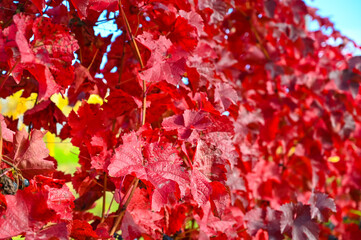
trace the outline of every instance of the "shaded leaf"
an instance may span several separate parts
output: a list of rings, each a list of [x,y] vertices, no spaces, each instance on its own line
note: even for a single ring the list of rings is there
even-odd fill
[[[312,193],[312,194],[308,202],[311,206],[311,215],[312,219],[316,219],[319,221],[323,222],[327,222],[330,214],[330,211],[335,212],[336,212],[336,206],[334,200],[328,197],[328,195],[324,193]]]
[[[312,220],[311,215],[311,209],[309,205],[304,205],[301,203],[293,204],[295,203],[288,203],[281,206],[280,209],[282,211],[281,222],[281,232],[289,234],[295,240],[318,240],[319,228],[316,222]]]

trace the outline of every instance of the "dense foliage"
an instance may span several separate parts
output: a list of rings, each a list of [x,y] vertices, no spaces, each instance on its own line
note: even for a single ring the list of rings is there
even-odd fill
[[[0,180],[2,191],[0,198],[0,238],[4,239],[19,235],[32,239],[107,239],[111,238],[178,239],[358,239],[360,235],[361,160],[361,129],[359,84],[361,79],[361,57],[354,57],[346,52],[352,41],[340,34],[326,18],[321,18],[301,0],[147,0],[74,0],[66,1],[24,0],[16,1],[2,0],[0,4],[0,98],[6,98],[22,90],[22,98],[37,93],[35,104],[21,118],[27,127],[20,130],[19,118],[1,117],[1,142],[2,156]],[[50,157],[43,138],[47,130],[79,148],[79,167],[73,175],[57,171],[57,159]],[[94,33],[94,26],[107,21],[117,24],[117,33],[106,37]],[[80,101],[80,108],[65,114],[51,97],[60,92],[72,107]],[[112,194],[119,207],[116,212],[108,212],[109,205],[104,200],[107,191]],[[92,93],[105,100],[101,105],[87,101]],[[96,203],[102,205],[102,214],[97,216],[89,211]],[[321,29],[314,31],[307,30],[307,23],[317,21]],[[98,19],[102,13],[107,19]]]

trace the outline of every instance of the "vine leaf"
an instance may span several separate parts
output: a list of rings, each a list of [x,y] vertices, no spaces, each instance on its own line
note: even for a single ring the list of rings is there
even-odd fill
[[[29,179],[38,174],[43,174],[55,171],[55,163],[52,161],[47,159],[49,156],[49,151],[46,147],[46,145],[43,140],[45,134],[39,130],[34,129],[30,135],[30,140],[28,134],[25,129],[23,129],[15,133],[14,142],[14,149],[12,154],[13,164],[21,170],[23,175]]]

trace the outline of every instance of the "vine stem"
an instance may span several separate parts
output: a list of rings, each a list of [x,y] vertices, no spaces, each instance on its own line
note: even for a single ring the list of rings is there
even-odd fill
[[[124,26],[125,24],[127,34],[130,40],[133,45],[135,51],[136,57],[137,57],[140,64],[141,69],[144,69],[144,64],[142,60],[138,46],[132,33],[130,25],[123,9],[121,0],[119,0],[118,3],[120,12],[122,16],[123,22]],[[146,109],[146,83],[144,79],[143,78],[142,84],[143,82],[143,95],[142,114],[142,125],[146,124],[145,123]]]
[[[114,236],[113,235],[116,231],[123,218],[126,210],[130,202],[139,183],[139,179],[137,178],[133,181],[128,190],[131,189],[131,191],[125,203],[123,204],[122,205],[123,200],[119,205],[119,208],[120,212],[116,219],[110,232],[110,236]],[[142,60],[138,46],[135,40],[131,30],[130,25],[127,18],[123,8],[121,0],[118,0],[118,4],[119,10],[122,16],[124,26],[125,26],[127,34],[134,48],[136,56],[137,57],[142,71],[144,68],[144,64]],[[146,92],[147,94],[146,83],[144,79],[143,79],[142,83],[143,87],[143,99],[142,108],[141,121],[141,125],[145,125],[146,111]]]
[[[0,165],[2,160],[2,156],[3,142],[2,129],[1,122],[0,125]]]
[[[17,171],[19,171],[19,170],[15,165],[8,161],[2,158],[1,160],[13,168]]]
[[[253,24],[252,21],[253,20],[249,18],[248,20],[251,30],[255,36],[258,43],[258,45],[261,49],[261,50],[267,59],[267,60],[271,60],[270,56],[264,45],[262,44],[262,40],[257,30]],[[247,14],[243,11],[240,9],[239,8],[240,13],[244,16],[247,17]],[[247,4],[247,8],[250,8],[249,3],[248,1]]]
[[[94,55],[90,64],[87,69],[88,69],[88,72],[92,66],[99,51],[99,49],[98,47]]]
[[[101,222],[104,222],[105,218],[105,209],[106,199],[107,183],[107,175],[105,171],[104,173],[104,178],[103,191],[103,195],[102,210],[102,215]]]
[[[113,235],[116,231],[117,228],[124,216],[126,209],[128,206],[132,197],[133,196],[139,182],[139,180],[137,177],[133,185],[129,187],[132,189],[124,205],[118,205],[121,206],[121,211],[116,219],[112,229],[111,230],[109,234],[111,235],[109,236],[113,236]]]

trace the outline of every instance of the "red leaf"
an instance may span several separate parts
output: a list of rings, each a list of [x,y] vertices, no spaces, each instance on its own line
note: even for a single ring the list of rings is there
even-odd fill
[[[89,144],[91,140],[94,135],[101,135],[105,132],[106,128],[105,126],[106,122],[106,116],[103,111],[98,104],[89,104],[83,101],[82,105],[76,113],[73,111],[69,114],[68,123],[71,129],[70,131],[70,135],[72,138],[72,144],[76,146],[81,146],[83,142]]]
[[[24,63],[33,63],[35,62],[35,58],[34,53],[30,47],[28,39],[29,33],[30,35],[31,28],[33,24],[33,20],[28,16],[26,16],[22,14],[18,14],[14,15],[13,20],[16,26],[17,30],[16,36],[15,39],[16,43],[18,46],[21,56],[21,62]],[[20,79],[15,78],[19,84],[20,80]]]
[[[6,197],[7,205],[7,209],[0,219],[0,238],[3,239],[10,238],[18,235],[28,230],[29,228],[29,209],[24,199],[23,193],[18,193],[14,196],[8,195]],[[25,194],[25,198],[30,197]]]
[[[30,231],[26,232],[26,239],[33,240],[65,240],[69,239],[69,235],[68,228],[67,224],[64,222],[60,223],[57,223],[44,228],[38,231]]]
[[[121,227],[122,231],[126,234],[122,237],[125,239],[134,239],[134,235],[141,234],[146,234],[152,238],[150,239],[160,239],[162,230],[160,226],[162,226],[163,214],[151,210],[151,204],[149,201],[149,196],[146,190],[138,188],[135,193],[132,199],[133,200],[128,206],[127,210],[130,214],[125,225]]]
[[[202,206],[204,204],[208,201],[212,191],[212,188],[210,184],[210,180],[203,175],[199,170],[195,169],[192,172],[190,179],[190,187],[193,198],[198,204],[198,206]]]
[[[83,18],[87,17],[87,9],[89,2],[89,0],[71,0],[72,3],[77,10],[78,14],[81,19],[85,19]]]
[[[74,220],[72,223],[71,232],[70,236],[78,240],[85,240],[89,238],[98,238],[98,236],[92,228],[90,224],[88,222],[80,220]]]
[[[46,186],[43,188],[48,191],[47,202],[48,208],[54,210],[57,214],[57,216],[61,219],[72,221],[73,215],[72,209],[74,208],[74,202],[75,198],[67,186],[68,185],[63,185],[63,187],[61,188],[54,188]]]
[[[215,101],[219,103],[221,106],[221,110],[222,112],[227,110],[233,102],[234,105],[238,99],[238,96],[236,90],[228,84],[224,83],[218,83],[216,84],[215,95]]]
[[[165,225],[169,227],[165,231],[166,234],[170,235],[174,234],[180,230],[186,219],[187,209],[185,205],[177,205],[169,209],[166,210],[170,212],[169,215],[168,224]]]
[[[212,215],[211,210],[210,203],[207,203],[202,206],[203,214],[199,215],[195,215],[194,217],[197,222],[199,226],[200,231],[199,235],[199,239],[209,239],[213,236],[224,235],[220,239],[237,239],[234,231],[235,226],[237,225],[236,218],[229,212],[221,219]],[[228,237],[226,238],[225,235]],[[240,213],[235,213],[238,214]]]
[[[90,70],[84,67],[84,66],[79,63],[76,62],[74,66],[75,66],[75,70],[74,73],[75,79],[74,84],[75,84],[74,88],[74,92],[76,92],[80,89],[79,88],[83,83],[86,80],[93,82],[94,82],[94,80],[92,76],[89,71]]]
[[[200,111],[193,111],[188,109],[181,115],[177,115],[167,118],[163,120],[162,125],[165,130],[178,130],[178,137],[183,140],[187,140],[191,141],[193,139],[198,137],[198,132],[205,130],[212,124],[209,118],[207,113]]]
[[[0,219],[0,238],[7,238],[16,236],[22,233],[28,232],[32,236],[38,233],[43,226],[50,222],[56,222],[61,220],[65,220],[69,221],[72,220],[72,207],[74,198],[66,185],[59,187],[52,187],[48,185],[48,182],[41,182],[40,178],[39,182],[31,181],[30,186],[22,190],[18,190],[15,195],[7,195],[6,199],[8,206],[4,214]]]
[[[174,25],[174,29],[169,36],[170,39],[176,44],[180,46],[185,50],[189,52],[190,51],[194,50],[198,43],[198,39],[197,32],[196,28],[194,26],[190,25],[186,19],[182,17],[177,17],[176,21]]]
[[[111,163],[108,168],[110,175],[116,177],[125,176],[134,173],[139,179],[149,181],[154,187],[156,189],[153,208],[158,210],[161,205],[167,203],[166,199],[168,198],[169,194],[174,193],[176,185],[171,182],[177,183],[183,197],[188,185],[188,176],[181,167],[182,162],[174,149],[169,145],[164,145],[153,143],[148,144],[138,139],[134,132],[123,136],[123,144],[116,149],[114,157],[111,159]],[[142,152],[142,146],[144,146],[144,158]]]
[[[15,134],[15,132],[7,128],[7,126],[4,118],[0,113],[0,118],[1,130],[2,136],[5,141],[13,142],[13,138]]]
[[[228,163],[221,157],[221,150],[217,148],[212,144],[208,145],[204,140],[198,140],[196,151],[193,161],[193,169],[191,177],[191,191],[194,199],[199,205],[203,205],[205,203],[210,199],[212,204],[212,209],[216,214],[214,215],[218,216],[222,215],[222,214],[228,205],[230,201],[230,197],[229,192],[223,184],[219,182],[211,182],[211,180],[224,181],[225,177],[226,170],[224,166]]]
[[[89,9],[95,10],[96,11],[101,12],[105,10],[109,11],[110,12],[114,12],[118,10],[118,1],[116,0],[90,0],[89,7]]]
[[[38,99],[41,100],[50,98],[52,94],[59,92],[60,90],[60,86],[56,84],[56,83],[53,76],[48,68],[42,65],[34,65],[36,66],[27,69],[35,78],[39,83],[39,95]]]
[[[179,12],[180,17],[181,16],[188,21],[189,24],[193,26],[197,29],[197,33],[199,37],[203,32],[204,25],[202,17],[196,12],[194,11],[190,11],[188,12],[181,10]]]
[[[128,211],[124,214],[123,222],[121,226],[122,234],[122,238],[125,239],[136,239],[140,237],[142,232],[140,227],[135,223],[133,218]]]
[[[21,60],[15,67],[15,62],[11,63],[14,67],[13,72],[14,79],[19,84],[24,70],[28,70],[35,78],[39,83],[39,93],[38,100],[46,99],[60,90],[60,86],[67,87],[69,80],[69,74],[64,74],[72,70],[71,61],[73,58],[73,52],[79,48],[78,44],[74,37],[70,34],[68,29],[62,25],[58,24],[53,24],[49,18],[38,17],[33,23],[33,19],[20,14],[14,15],[14,22],[16,26],[12,25],[12,31],[17,32],[15,36],[9,36],[9,38],[14,38],[21,56]],[[33,31],[34,39],[30,45],[29,40]]]
[[[213,12],[211,16],[210,15],[210,20],[209,24],[213,24],[223,20],[228,10],[228,7],[226,1],[216,0],[201,0],[198,2],[198,6],[200,10],[209,9]]]
[[[7,208],[7,202],[5,196],[2,194],[0,194],[0,215],[1,217],[6,210]]]
[[[143,34],[137,37],[138,41],[151,50],[151,56],[147,63],[147,69],[141,72],[140,75],[141,78],[148,82],[156,83],[165,79],[167,82],[176,86],[181,82],[181,78],[185,72],[185,66],[186,60],[183,52],[176,50],[169,50],[172,44],[170,40],[163,36],[160,36],[158,40],[153,40],[153,36],[148,32],[144,32]]]
[[[211,183],[212,188],[212,192],[210,197],[211,201],[211,205],[214,215],[221,218],[225,210],[229,207],[230,201],[230,193],[228,189],[221,183],[216,181]]]
[[[110,175],[116,177],[125,176],[128,174],[136,173],[134,174],[139,178],[146,178],[146,172],[143,166],[142,146],[143,142],[137,138],[137,136],[134,132],[133,132],[122,137],[123,141],[123,145],[120,146],[116,149],[114,157],[111,159],[111,163],[108,168]]]
[[[269,184],[276,183],[280,183],[281,181],[280,168],[275,162],[271,162],[262,160],[260,160],[254,167],[252,172],[247,175],[248,184],[255,197],[264,199],[268,199],[273,197],[273,189],[266,186],[273,186]]]
[[[45,0],[32,0],[33,4],[37,7],[40,13],[42,13],[42,11],[45,5]]]

